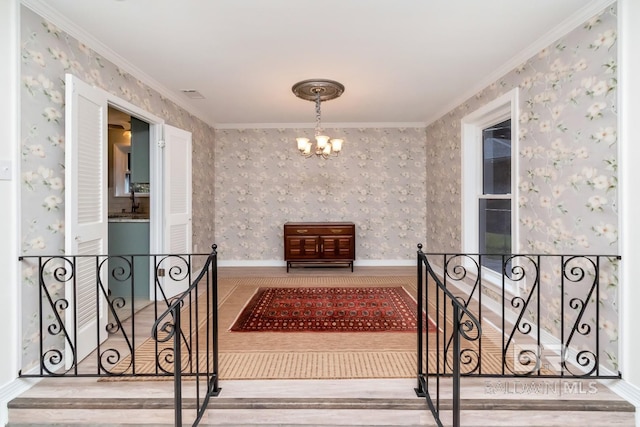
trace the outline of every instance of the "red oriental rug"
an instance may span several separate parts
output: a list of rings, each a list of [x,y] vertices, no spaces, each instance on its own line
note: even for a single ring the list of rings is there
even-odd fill
[[[244,308],[232,326],[230,331],[255,332],[259,331],[280,332],[298,332],[311,331],[334,332],[380,332],[384,331],[397,332],[406,331],[415,332],[417,328],[416,302],[403,287],[337,287],[259,288]],[[435,331],[435,325],[429,320],[429,331]]]

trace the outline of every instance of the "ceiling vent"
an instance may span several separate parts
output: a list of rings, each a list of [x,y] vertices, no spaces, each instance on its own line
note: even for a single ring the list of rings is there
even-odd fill
[[[188,98],[193,99],[204,99],[204,96],[196,90],[182,90],[182,91]]]

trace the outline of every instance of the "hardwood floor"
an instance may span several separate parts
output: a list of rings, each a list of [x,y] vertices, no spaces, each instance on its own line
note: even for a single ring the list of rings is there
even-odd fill
[[[416,270],[415,266],[380,267],[372,266],[355,267],[352,273],[349,268],[341,267],[299,267],[291,268],[287,274],[285,267],[252,267],[248,268],[238,267],[219,267],[218,270],[219,277],[280,277],[303,276],[409,276],[416,276]]]
[[[424,399],[417,397],[414,391],[417,381],[410,379],[363,379],[359,380],[247,380],[221,381],[222,392],[219,397],[212,398],[206,415],[200,425],[249,426],[253,425],[290,426],[296,425],[331,426],[343,425],[376,426],[431,426],[435,424]],[[462,379],[462,426],[635,426],[635,409],[599,381],[468,378]],[[107,382],[89,378],[45,378],[10,404],[8,426],[82,425],[107,426],[124,425],[173,425],[173,383],[169,381],[129,381]],[[219,267],[219,277],[281,277],[302,275],[414,276],[416,267],[356,267],[352,274],[348,268],[292,268],[288,274],[284,267],[267,267],[249,268]],[[450,424],[449,400],[450,386],[443,380],[442,396],[443,422]],[[185,386],[183,394],[186,399],[194,398],[194,388]],[[194,410],[190,408],[184,411],[185,422],[193,417]]]

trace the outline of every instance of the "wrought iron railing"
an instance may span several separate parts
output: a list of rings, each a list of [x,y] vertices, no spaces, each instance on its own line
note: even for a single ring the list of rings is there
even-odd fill
[[[417,262],[417,312],[418,318],[417,353],[417,382],[416,395],[425,398],[438,426],[443,426],[441,416],[444,411],[450,409],[452,426],[460,427],[460,388],[461,366],[468,359],[467,346],[480,339],[482,332],[479,321],[464,305],[438,278],[419,244]],[[451,379],[452,390],[450,396],[451,406],[443,405],[442,382]]]
[[[196,389],[187,398],[196,400],[196,425],[199,421],[210,397],[218,394],[217,260],[216,245],[209,254],[168,254],[28,256],[19,257],[37,287],[38,305],[35,324],[22,327],[27,330],[24,345],[26,354],[37,354],[36,358],[24,358],[24,365],[18,375],[22,377],[104,377],[114,379],[128,377],[163,377],[174,380],[176,417],[182,417],[182,379],[188,379]],[[90,335],[87,353],[87,339],[82,334]]]
[[[614,255],[498,254],[424,253],[418,244],[418,285],[422,305],[418,307],[436,326],[435,331],[421,330],[418,339],[418,377],[436,376],[436,396],[440,379],[453,376],[455,382],[457,368],[461,376],[593,379],[621,379],[617,363],[617,279],[621,258]],[[460,341],[456,349],[456,321],[458,315],[463,319]],[[453,297],[465,311],[455,314],[451,305],[444,303]],[[436,414],[439,401],[436,397]],[[475,319],[465,324],[465,319]]]
[[[157,343],[173,343],[172,349],[161,356],[168,365],[173,365],[174,381],[174,400],[175,426],[182,426],[182,411],[183,407],[182,380],[183,370],[193,375],[195,380],[191,389],[195,389],[196,416],[192,426],[197,426],[205,413],[210,397],[218,395],[221,390],[219,386],[217,300],[217,267],[216,248],[214,244],[212,253],[198,276],[184,293],[172,303],[170,307],[158,317],[152,328],[153,337]],[[185,331],[182,327],[182,316],[187,317],[188,325],[196,325],[195,329],[191,327]],[[200,284],[204,281],[204,290]]]

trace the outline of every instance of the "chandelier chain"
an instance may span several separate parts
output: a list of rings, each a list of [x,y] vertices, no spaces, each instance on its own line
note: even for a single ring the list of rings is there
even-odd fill
[[[318,136],[322,134],[321,121],[321,95],[319,90],[315,90],[315,107],[316,117],[315,136]]]

